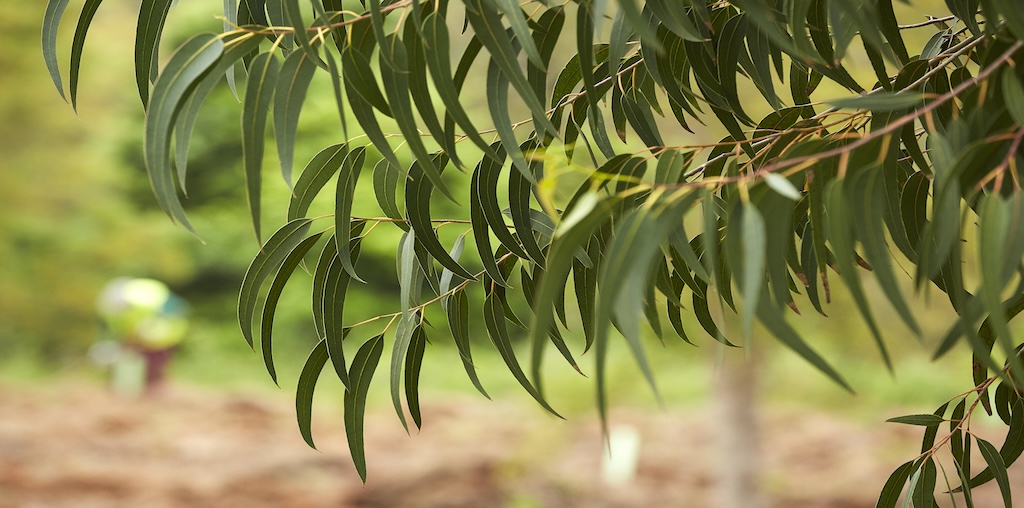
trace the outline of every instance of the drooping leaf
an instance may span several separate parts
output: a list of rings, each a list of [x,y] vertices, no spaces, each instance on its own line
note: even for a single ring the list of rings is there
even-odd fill
[[[279,72],[279,65],[275,56],[271,53],[261,53],[251,63],[242,112],[242,143],[243,163],[245,170],[246,188],[251,217],[258,242],[261,236],[261,214],[262,168],[266,122],[268,114],[277,84]]]
[[[546,401],[529,381],[519,365],[506,328],[504,307],[494,292],[485,297],[483,311],[485,325],[492,342],[498,350],[510,371],[523,388],[547,411],[556,416],[561,417]]]
[[[876,508],[895,508],[900,499],[900,495],[907,481],[915,468],[913,461],[908,461],[896,469],[890,476],[883,487],[878,500],[876,504]]]
[[[285,286],[295,269],[301,262],[308,251],[319,239],[322,233],[317,233],[304,239],[287,255],[274,278],[267,295],[263,308],[260,331],[260,342],[265,365],[272,380],[277,384],[277,377],[272,352],[272,330],[274,318],[278,302]]]
[[[980,451],[999,487],[1005,507],[1012,508],[1012,493],[1006,468],[1003,458],[993,445],[984,439],[976,438]]]
[[[316,69],[316,62],[307,52],[297,51],[290,54],[281,66],[274,92],[274,127],[275,139],[283,177],[288,186],[292,186],[291,174],[294,156],[294,150],[299,118],[311,80]]]
[[[465,370],[475,388],[485,397],[490,398],[480,382],[471,356],[471,343],[469,335],[469,303],[464,291],[458,291],[450,297],[447,306],[447,314],[448,322],[462,362]]]
[[[354,357],[349,373],[352,385],[352,389],[346,390],[344,398],[344,416],[347,439],[353,462],[363,482],[366,482],[366,463],[364,437],[364,421],[366,400],[369,386],[383,350],[384,335],[379,335],[365,342]]]
[[[42,50],[45,64],[53,83],[62,99],[66,99],[57,56],[57,34],[60,22],[69,0],[48,0],[44,14],[42,26]]]
[[[355,272],[351,256],[343,246],[348,245],[352,208],[355,197],[355,191],[359,176],[363,168],[365,159],[366,147],[356,147],[345,156],[340,168],[336,190],[335,224],[336,228],[335,238],[338,244],[339,259],[346,272],[352,277],[360,282],[364,282]]]
[[[417,428],[421,428],[422,422],[419,400],[419,378],[424,354],[427,341],[427,337],[423,327],[417,327],[413,333],[405,361],[405,370],[404,374],[405,382],[405,390],[406,398],[409,408],[410,415]]]
[[[328,359],[326,340],[320,340],[307,357],[298,380],[295,399],[297,420],[300,432],[307,445],[315,449],[311,430],[312,402],[315,389],[319,376]]]
[[[186,41],[171,57],[154,86],[152,97],[146,116],[145,159],[151,185],[160,207],[173,219],[179,222],[190,231],[195,233],[185,214],[175,187],[175,175],[171,167],[170,154],[171,135],[175,119],[195,81],[217,62],[224,50],[224,41],[211,34],[199,34]]]
[[[347,142],[328,146],[315,155],[305,167],[296,183],[289,203],[288,220],[305,216],[308,209],[313,200],[326,183],[331,179],[341,166],[349,151]]]
[[[158,61],[158,50],[165,22],[173,0],[142,0],[135,39],[135,67],[136,81],[140,97],[144,108],[148,108],[150,96],[150,84],[157,75]]]
[[[287,255],[304,239],[312,221],[308,219],[303,218],[288,222],[270,237],[250,264],[242,280],[237,307],[237,314],[242,333],[248,344],[252,347],[253,343],[252,321],[260,290],[264,282],[284,261]]]

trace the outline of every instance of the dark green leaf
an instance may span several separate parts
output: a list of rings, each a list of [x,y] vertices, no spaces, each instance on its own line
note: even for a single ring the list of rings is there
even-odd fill
[[[298,380],[295,399],[297,420],[301,435],[310,448],[316,448],[313,440],[311,431],[312,401],[317,381],[328,358],[326,340],[320,340],[310,353],[303,367]]]
[[[242,148],[245,171],[247,195],[252,220],[258,241],[261,237],[261,211],[262,167],[266,122],[279,74],[279,64],[272,53],[261,53],[251,63],[242,112]]]
[[[914,463],[911,461],[903,464],[894,471],[890,476],[883,487],[875,508],[895,508],[900,498],[901,493],[914,468]]]
[[[283,177],[288,186],[292,186],[291,177],[296,134],[299,118],[309,85],[316,68],[316,64],[309,53],[297,51],[287,57],[281,67],[274,95],[274,133]]]
[[[304,218],[290,221],[273,234],[252,261],[243,278],[239,294],[237,309],[238,319],[243,336],[251,348],[253,344],[252,322],[260,289],[265,280],[273,273],[286,257],[305,237],[312,221]]]
[[[262,313],[260,333],[262,353],[265,365],[273,381],[278,384],[272,353],[272,330],[274,318],[278,302],[285,286],[295,269],[302,261],[305,255],[319,239],[322,233],[317,233],[302,240],[286,257],[274,278],[267,295]]]
[[[165,22],[173,0],[142,0],[135,39],[135,71],[138,90],[144,107],[148,108],[150,93],[149,87],[152,80],[156,77],[158,65],[158,50]]]
[[[451,296],[447,304],[447,312],[448,322],[465,370],[474,386],[481,394],[490,399],[490,397],[480,383],[472,358],[469,334],[469,308],[468,299],[464,291],[459,290]]]
[[[942,417],[934,414],[917,414],[915,415],[908,415],[890,418],[887,422],[930,427],[939,425],[945,421]]]
[[[411,341],[405,361],[405,392],[410,414],[417,428],[421,428],[422,421],[421,417],[419,401],[419,379],[422,362],[427,340],[426,334],[421,325],[414,330]]]
[[[304,217],[312,201],[327,182],[331,179],[341,166],[343,160],[348,156],[348,143],[342,143],[329,146],[321,151],[306,165],[297,181],[289,203],[288,220]]]
[[[493,292],[485,297],[483,309],[485,326],[493,343],[498,350],[510,371],[516,379],[531,396],[545,409],[555,416],[561,417],[555,410],[551,408],[541,395],[529,381],[522,370],[516,357],[506,328],[504,307],[496,294]]]
[[[406,211],[412,229],[416,231],[417,241],[425,248],[428,253],[442,265],[467,280],[475,280],[474,276],[450,257],[447,251],[441,244],[432,226],[430,215],[430,197],[434,187],[430,179],[425,176],[425,165],[419,159],[412,164],[409,170],[410,181],[406,183]],[[446,156],[439,156],[429,164],[438,166],[443,169],[447,162]]]
[[[384,335],[379,335],[365,342],[355,356],[352,363],[349,374],[352,384],[352,389],[346,390],[344,398],[344,412],[345,428],[349,447],[354,465],[364,484],[366,479],[366,468],[364,434],[364,420],[366,400],[369,386],[383,350]]]
[[[363,282],[355,272],[352,260],[348,252],[342,246],[348,245],[352,209],[355,191],[359,176],[363,168],[365,159],[365,147],[357,147],[347,154],[341,166],[339,173],[336,194],[335,220],[336,232],[335,240],[338,244],[339,258],[346,272],[358,281]]]
[[[1004,460],[994,446],[984,439],[977,438],[977,442],[981,453],[998,485],[1006,508],[1012,508],[1012,494]]]

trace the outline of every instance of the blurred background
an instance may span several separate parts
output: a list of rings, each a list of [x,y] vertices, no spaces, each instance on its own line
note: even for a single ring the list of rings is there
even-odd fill
[[[883,304],[875,307],[896,359],[895,375],[887,372],[843,287],[835,287],[828,320],[808,311],[795,323],[854,386],[858,395],[847,394],[762,333],[749,353],[723,350],[692,326],[697,348],[671,337],[649,337],[648,347],[663,400],[659,405],[624,347],[613,348],[610,385],[613,458],[607,459],[595,412],[593,384],[553,358],[546,366],[549,400],[568,420],[550,417],[523,392],[480,332],[474,336],[475,361],[491,401],[479,396],[458,365],[458,355],[443,325],[432,332],[420,382],[425,425],[407,436],[389,404],[383,367],[373,385],[367,418],[368,484],[361,485],[347,454],[342,416],[342,385],[329,375],[320,379],[312,425],[319,452],[305,446],[295,425],[293,396],[299,369],[317,339],[309,313],[309,276],[299,271],[286,289],[273,326],[280,387],[275,386],[238,331],[234,309],[241,277],[257,248],[243,192],[238,102],[226,85],[219,88],[205,106],[191,144],[187,208],[202,242],[168,220],[152,198],[142,159],[142,113],[131,69],[137,2],[106,2],[97,14],[86,44],[77,113],[57,95],[45,71],[38,42],[44,3],[0,3],[0,285],[0,507],[55,506],[421,506],[425,507],[722,506],[737,468],[752,467],[762,506],[870,507],[890,471],[916,454],[921,434],[914,429],[882,422],[893,415],[927,412],[970,387],[969,353],[960,348],[936,363],[928,359],[953,313],[939,293],[915,301],[926,336],[919,342]],[[121,275],[162,280],[192,306],[190,330],[171,364],[166,391],[158,398],[125,397],[110,392],[107,370],[89,359],[89,348],[106,337],[94,304],[105,283]],[[364,245],[359,268],[372,284],[351,287],[345,314],[353,320],[397,310],[398,292],[393,253],[400,231],[385,224]],[[343,141],[327,84],[318,77],[302,115],[295,160],[298,168],[325,146]],[[219,2],[191,1],[173,8],[163,43],[164,55],[197,30],[220,31]],[[285,219],[288,195],[268,139],[264,204],[264,238]],[[897,6],[902,23],[948,12],[939,0]],[[687,144],[715,142],[723,134],[713,125],[696,134],[664,131]],[[59,38],[63,69],[78,7],[72,2]],[[908,47],[920,48],[934,30],[909,31]],[[477,86],[466,86],[469,104],[484,109]],[[357,212],[380,215],[373,200],[357,203]],[[998,494],[992,484],[978,491],[979,503]],[[870,66],[852,57],[867,83]],[[1010,469],[1017,485],[1024,485],[1021,467]],[[739,330],[728,316],[720,317],[727,330]],[[842,92],[823,88],[820,99]],[[331,210],[329,198],[316,206]]]

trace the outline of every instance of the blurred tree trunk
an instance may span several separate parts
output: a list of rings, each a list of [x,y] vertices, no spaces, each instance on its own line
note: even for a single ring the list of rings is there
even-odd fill
[[[716,427],[719,462],[718,481],[715,492],[716,506],[723,508],[762,508],[765,504],[759,488],[760,464],[760,444],[756,402],[757,398],[757,358],[752,355],[748,357],[742,351],[728,351],[725,355],[715,385],[716,414],[718,423]]]

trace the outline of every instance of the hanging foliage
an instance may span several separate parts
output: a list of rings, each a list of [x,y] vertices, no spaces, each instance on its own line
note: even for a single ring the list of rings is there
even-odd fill
[[[443,307],[470,380],[483,393],[470,353],[469,322],[480,321],[513,376],[542,407],[557,415],[543,395],[540,362],[549,343],[578,371],[578,358],[593,357],[599,415],[605,420],[607,345],[621,336],[654,390],[656,380],[641,339],[642,323],[690,342],[682,324],[693,321],[720,343],[748,345],[755,321],[838,385],[851,386],[788,322],[803,306],[823,314],[836,278],[843,279],[887,366],[891,360],[873,306],[890,304],[911,331],[921,333],[893,264],[894,252],[911,263],[916,290],[933,286],[946,295],[958,318],[935,352],[937,358],[962,341],[972,346],[974,387],[930,414],[896,417],[893,422],[925,427],[922,454],[898,468],[882,489],[878,507],[894,506],[904,492],[917,507],[934,505],[938,451],[950,450],[955,466],[941,468],[956,495],[972,507],[971,488],[995,479],[1007,507],[1013,503],[1005,469],[1024,452],[1024,362],[1009,323],[1024,307],[1024,200],[1020,187],[1024,121],[1024,12],[1014,0],[948,1],[949,14],[902,26],[889,0],[595,1],[395,0],[225,0],[223,34],[196,34],[163,60],[157,50],[172,1],[142,0],[134,57],[139,96],[146,111],[145,158],[156,199],[170,217],[192,231],[182,204],[189,136],[204,99],[219,82],[246,79],[240,111],[246,182],[253,226],[261,239],[260,195],[265,125],[271,123],[283,178],[295,191],[284,223],[257,252],[242,284],[237,315],[246,341],[259,345],[273,378],[272,325],[278,296],[309,250],[320,247],[313,275],[313,316],[320,339],[302,370],[296,400],[302,435],[311,446],[310,405],[318,376],[329,362],[345,386],[345,422],[353,459],[365,480],[362,420],[367,389],[388,341],[392,350],[388,378],[397,415],[421,425],[417,388],[422,358],[430,348],[424,314],[431,305]],[[347,286],[359,281],[359,243],[379,226],[403,230],[395,253],[401,297],[393,312],[347,325],[343,310]],[[341,120],[337,144],[325,148],[293,179],[297,126],[310,83],[323,74],[331,83]],[[75,104],[83,45],[99,1],[87,0],[77,20],[66,89],[57,56],[57,29],[69,1],[50,0],[43,21],[43,55],[54,85]],[[999,415],[1009,432],[999,448],[969,431],[978,408]],[[382,217],[352,217],[356,182],[371,178]],[[490,118],[472,117],[462,101],[468,78],[480,72]],[[729,136],[712,145],[683,145],[680,133],[710,122],[721,123]],[[334,178],[337,208],[330,220],[305,217],[311,201]],[[566,341],[566,292],[573,291],[585,342]],[[709,310],[718,304],[737,313],[743,333],[727,338]],[[877,82],[861,83],[846,67],[850,52],[866,54]],[[350,362],[340,347],[353,327],[374,329]],[[527,327],[532,353],[522,359],[510,342],[508,323]],[[460,204],[463,215],[437,218],[430,208],[434,194]],[[849,91],[848,96],[822,104],[814,91],[825,81]],[[908,47],[902,35],[908,30],[933,30],[934,36],[922,48]],[[870,302],[861,277],[874,278],[887,302]],[[977,278],[963,276],[964,249],[975,249]],[[465,229],[454,244],[445,244],[436,230],[449,225]],[[531,315],[518,316],[509,302],[512,295],[525,297]],[[569,59],[558,59],[555,45],[564,40],[575,46]],[[469,189],[453,186],[452,171],[471,174]],[[566,190],[566,172],[585,175],[578,187]],[[773,112],[760,119],[750,116],[761,99]],[[662,330],[659,308],[666,309],[671,330]],[[986,463],[970,465],[972,446]]]

